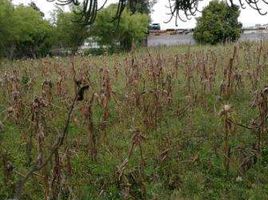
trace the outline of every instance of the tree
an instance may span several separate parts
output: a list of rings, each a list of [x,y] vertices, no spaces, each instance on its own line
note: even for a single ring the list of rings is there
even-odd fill
[[[12,26],[10,26],[10,24],[14,24],[15,22],[14,18],[12,18],[12,15],[14,11],[14,9],[10,1],[6,0],[2,0],[0,6],[0,57],[5,55],[6,51],[6,47],[10,44],[10,42],[14,40],[14,29],[16,29],[16,27]]]
[[[28,5],[31,7],[35,10],[39,12],[42,17],[46,16],[45,15],[40,9],[34,2],[32,2]]]
[[[16,48],[15,53],[15,57],[37,57],[44,56],[48,54],[51,46],[52,28],[48,21],[44,20],[40,12],[36,10],[29,6],[24,6],[20,5],[14,10],[13,16],[15,19],[17,28],[16,33],[17,37],[13,43]]]
[[[128,9],[133,13],[138,13],[145,14],[149,15],[151,12],[152,8],[156,2],[156,0],[136,0],[135,5],[131,5],[131,4],[128,5]]]
[[[223,42],[232,41],[236,41],[240,36],[242,24],[238,22],[238,18],[240,14],[239,7],[234,5],[229,8],[227,4],[223,2],[215,1],[211,1],[207,7],[202,11],[202,16],[197,19],[197,25],[194,31],[194,38],[197,42],[205,44],[207,43],[212,45]]]
[[[45,56],[48,52],[51,45],[50,41],[51,31],[52,28],[48,21],[44,20],[40,12],[36,10],[29,6],[23,6],[21,5],[15,8],[14,7],[9,0],[2,0],[0,7],[0,56],[5,56],[11,58],[32,57]]]
[[[92,35],[100,45],[108,46],[111,51],[112,51],[119,47],[122,50],[130,51],[132,44],[132,42],[139,43],[144,39],[146,35],[149,22],[149,15],[137,13],[132,15],[130,11],[126,10],[122,13],[122,17],[120,23],[114,20],[114,14],[118,6],[114,4],[106,8],[101,11],[97,17],[95,23],[92,27]]]
[[[57,13],[57,16],[55,32],[54,34],[56,38],[55,45],[61,48],[65,47],[66,48],[71,48],[73,54],[74,53],[75,53],[81,45],[82,45],[86,38],[88,38],[89,34],[88,26],[84,25],[79,22],[79,17],[73,12],[69,12],[67,13],[59,10]]]
[[[103,1],[97,0],[46,0],[51,2],[56,1],[60,5],[64,5],[71,4],[78,7],[83,7],[78,14],[80,15],[80,21],[86,24],[93,24],[96,18],[98,12],[103,9],[107,1],[104,1],[105,3],[100,6],[99,3]],[[199,3],[203,0],[165,0],[169,3],[170,13],[171,17],[170,20],[175,16],[175,22],[177,26],[178,19],[183,20],[182,17],[183,15],[188,20],[190,16],[194,16],[199,10]],[[127,6],[132,12],[138,11],[139,7],[149,0],[118,0],[118,6],[116,11],[113,17],[119,21],[124,10]],[[240,6],[242,8],[246,8],[245,4],[249,5],[252,9],[256,10],[260,15],[266,15],[267,13],[262,10],[263,5],[268,5],[268,2],[265,0],[235,0]],[[227,4],[231,8],[235,5],[234,0],[226,0]]]

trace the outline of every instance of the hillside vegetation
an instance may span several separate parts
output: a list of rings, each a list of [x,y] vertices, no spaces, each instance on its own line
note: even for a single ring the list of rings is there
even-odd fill
[[[267,85],[268,73],[268,43],[242,43],[223,46],[181,47],[150,49],[142,49],[126,54],[116,54],[111,56],[56,58],[47,58],[36,60],[2,61],[0,67],[0,199],[16,198],[28,200],[49,199],[256,199],[268,199],[268,139],[267,128],[268,106],[267,101],[268,89]]]

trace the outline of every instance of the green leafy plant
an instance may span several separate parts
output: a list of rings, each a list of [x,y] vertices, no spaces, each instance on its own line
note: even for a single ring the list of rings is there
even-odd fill
[[[226,2],[215,0],[217,1],[211,1],[207,7],[202,11],[202,16],[199,18],[197,18],[197,25],[194,31],[194,39],[198,42],[204,44],[211,44],[213,45],[219,43],[232,42],[237,40],[240,36],[242,24],[238,22],[238,18],[240,14],[239,7],[235,5],[233,5],[229,8]]]

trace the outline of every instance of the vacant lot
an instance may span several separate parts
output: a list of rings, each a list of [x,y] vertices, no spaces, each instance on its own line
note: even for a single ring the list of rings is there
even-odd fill
[[[39,60],[2,61],[0,70],[0,200],[15,197],[26,200],[51,199],[257,199],[268,199],[268,139],[267,128],[268,107],[267,103],[268,93],[267,83],[268,79],[268,44],[256,43],[242,43],[238,45],[194,47],[182,47],[151,49],[144,49],[128,54],[95,57],[47,58]]]

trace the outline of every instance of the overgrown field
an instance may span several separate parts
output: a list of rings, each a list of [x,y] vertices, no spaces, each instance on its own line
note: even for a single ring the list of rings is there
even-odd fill
[[[93,199],[256,199],[268,199],[268,44],[264,43],[242,43],[242,44],[208,47],[185,47],[150,49],[142,49],[129,54],[95,57],[47,58],[39,60],[12,61],[2,61],[0,68],[0,199],[14,198],[27,200],[56,199],[84,200]]]

